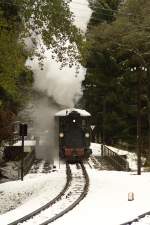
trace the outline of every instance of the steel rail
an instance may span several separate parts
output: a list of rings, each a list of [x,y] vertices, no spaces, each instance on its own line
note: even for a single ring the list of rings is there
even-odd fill
[[[71,210],[77,205],[78,205],[83,198],[87,195],[89,186],[89,178],[86,170],[84,165],[82,164],[84,163],[80,163],[83,173],[85,180],[85,184],[83,190],[83,191],[80,195],[78,199],[75,200],[77,201],[75,201],[69,206],[64,210],[59,213],[46,221],[43,221],[45,222],[38,224],[41,225],[47,225],[52,222],[61,217],[65,214],[69,212]]]
[[[43,210],[47,209],[49,207],[54,204],[55,204],[55,202],[59,200],[64,194],[68,188],[71,182],[72,178],[70,168],[68,164],[69,163],[66,163],[66,167],[67,181],[64,188],[63,189],[59,194],[58,196],[57,196],[52,200],[46,204],[34,211],[26,215],[25,216],[18,219],[6,225],[18,225],[16,224],[21,223],[27,220],[28,220],[39,213]]]
[[[137,222],[141,221],[139,220],[141,219],[148,215],[150,215],[150,211],[147,212],[140,215],[136,218],[130,221],[120,224],[121,225],[132,225],[132,223]]]

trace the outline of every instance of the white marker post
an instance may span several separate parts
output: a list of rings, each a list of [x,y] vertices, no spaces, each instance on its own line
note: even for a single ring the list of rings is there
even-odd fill
[[[134,193],[133,192],[129,192],[128,195],[128,201],[133,201],[134,199]]]

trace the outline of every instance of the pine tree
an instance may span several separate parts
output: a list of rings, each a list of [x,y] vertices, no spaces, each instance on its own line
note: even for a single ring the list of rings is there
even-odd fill
[[[147,112],[149,95],[146,90],[150,82],[148,78],[149,72],[149,26],[150,19],[148,11],[150,5],[149,1],[144,0],[138,1],[129,0],[121,7],[120,7],[115,21],[101,22],[88,31],[87,39],[89,43],[89,54],[87,60],[87,75],[84,84],[95,83],[100,91],[97,94],[93,92],[93,97],[97,103],[99,100],[101,95],[105,97],[105,106],[103,111],[102,106],[101,106],[90,101],[88,96],[84,95],[86,104],[89,108],[93,108],[94,116],[96,115],[96,120],[101,120],[101,127],[99,126],[100,132],[103,126],[106,141],[111,138],[115,142],[121,140],[130,143],[136,144],[137,126],[137,96],[138,92],[137,87],[138,69],[141,69],[142,77],[141,89],[142,119],[143,128],[142,126],[143,136],[147,137],[148,115],[148,110]],[[105,111],[103,121],[98,112],[102,112]],[[145,66],[148,70],[148,72],[142,72],[142,66]],[[137,71],[132,72],[131,69],[136,67]]]

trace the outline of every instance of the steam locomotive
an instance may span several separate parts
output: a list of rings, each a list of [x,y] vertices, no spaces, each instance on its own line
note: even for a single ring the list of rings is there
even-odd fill
[[[90,148],[90,115],[87,111],[79,109],[68,109],[57,112],[55,116],[59,118],[59,156],[69,162],[80,162],[88,158],[92,152]]]

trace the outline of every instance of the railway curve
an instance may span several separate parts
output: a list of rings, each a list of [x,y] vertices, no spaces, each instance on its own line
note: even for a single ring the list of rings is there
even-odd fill
[[[26,215],[6,225],[15,225],[20,224],[25,221],[26,221],[40,213],[42,211],[46,209],[54,204],[62,197],[68,188],[71,182],[72,178],[70,168],[67,163],[66,166],[66,171],[67,177],[67,181],[63,189],[58,195],[59,196],[57,196],[46,204],[34,211],[29,214]]]
[[[82,163],[78,164],[79,165],[73,164],[69,164],[67,163],[66,165],[67,181],[65,186],[62,192],[54,199],[35,211],[13,222],[8,224],[9,225],[13,225],[22,224],[27,225],[31,224],[42,225],[46,225],[52,222],[65,214],[74,208],[86,195],[88,191],[89,184],[89,180],[88,175],[84,166]],[[39,221],[38,223],[36,222]]]
[[[135,223],[142,222],[142,221],[144,218],[144,217],[148,216],[146,217],[150,217],[150,211],[145,213],[144,213],[140,215],[136,218],[127,222],[120,224],[121,225],[132,225],[133,224],[134,225]]]

